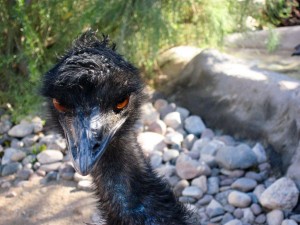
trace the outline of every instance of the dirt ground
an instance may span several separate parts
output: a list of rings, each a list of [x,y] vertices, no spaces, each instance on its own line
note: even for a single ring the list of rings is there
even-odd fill
[[[38,179],[34,179],[26,184],[24,187],[11,187],[9,191],[15,192],[18,195],[14,197],[6,197],[8,191],[0,188],[0,225],[71,225],[84,224],[87,222],[91,222],[91,218],[95,211],[94,201],[92,193],[76,190],[76,182],[70,181],[52,182],[46,185],[41,185]]]

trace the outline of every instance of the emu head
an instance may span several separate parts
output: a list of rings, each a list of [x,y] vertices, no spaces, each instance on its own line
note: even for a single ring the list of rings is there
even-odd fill
[[[80,174],[85,175],[91,172],[97,162],[108,148],[109,144],[115,140],[118,140],[123,133],[129,132],[139,115],[139,109],[144,99],[143,86],[139,75],[137,69],[123,59],[120,55],[115,52],[114,46],[109,46],[109,41],[107,37],[103,36],[103,40],[98,40],[93,31],[88,31],[77,39],[70,50],[63,56],[53,68],[44,75],[41,92],[46,97],[48,102],[50,115],[53,122],[57,124],[66,137],[71,157],[75,168]]]

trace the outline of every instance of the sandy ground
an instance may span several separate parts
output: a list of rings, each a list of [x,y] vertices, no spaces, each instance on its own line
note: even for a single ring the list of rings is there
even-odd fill
[[[6,197],[7,189],[5,190],[0,188],[0,225],[70,225],[85,224],[85,222],[91,222],[91,217],[95,210],[93,197],[91,193],[84,191],[78,191],[76,188],[76,182],[70,181],[52,182],[46,185],[41,185],[38,179],[29,182],[23,187],[11,187],[9,191],[14,191],[18,195],[15,197]]]

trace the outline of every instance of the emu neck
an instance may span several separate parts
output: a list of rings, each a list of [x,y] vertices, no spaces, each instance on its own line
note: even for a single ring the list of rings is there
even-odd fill
[[[189,224],[185,222],[186,211],[177,201],[172,192],[164,182],[154,174],[148,162],[144,157],[138,145],[132,140],[126,142],[118,141],[120,143],[113,143],[106,151],[103,156],[99,161],[95,169],[92,174],[95,186],[95,194],[99,200],[98,205],[102,215],[106,221],[106,225],[119,224],[133,225],[137,224],[141,225],[176,224]]]

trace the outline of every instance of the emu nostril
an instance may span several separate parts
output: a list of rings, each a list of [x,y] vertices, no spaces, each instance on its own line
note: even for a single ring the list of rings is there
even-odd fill
[[[96,151],[100,146],[99,142],[98,144],[97,142],[93,147],[93,151]]]

